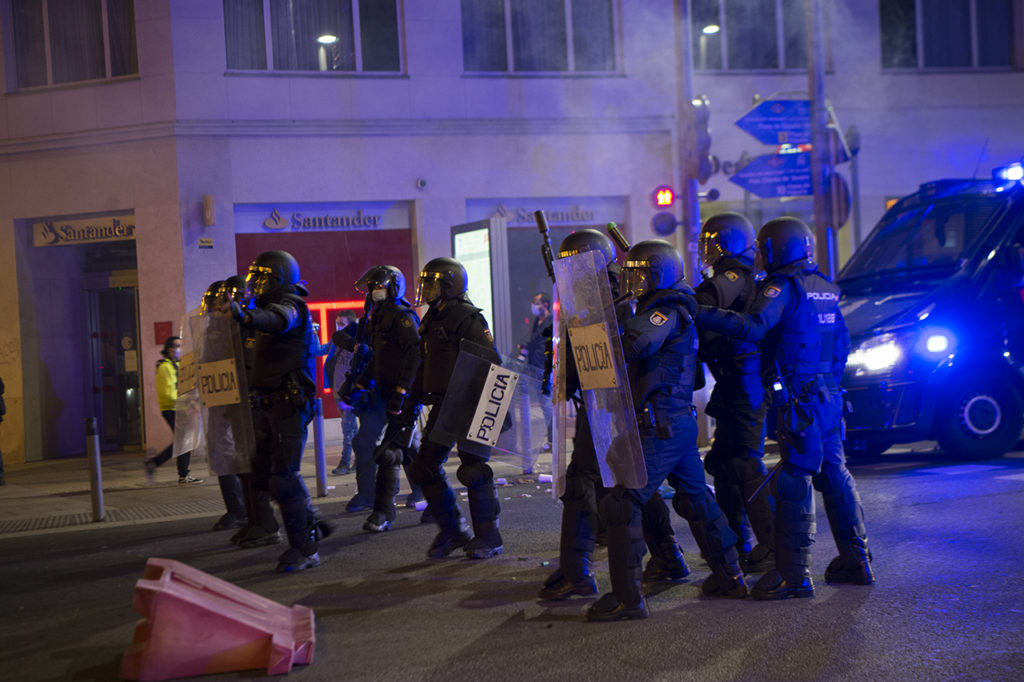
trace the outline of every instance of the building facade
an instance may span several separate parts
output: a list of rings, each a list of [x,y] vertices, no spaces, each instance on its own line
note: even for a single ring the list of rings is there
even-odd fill
[[[98,417],[104,450],[158,450],[171,439],[155,402],[154,369],[162,345],[210,283],[243,271],[258,252],[279,247],[297,256],[324,334],[333,327],[333,311],[362,303],[352,284],[370,265],[385,262],[401,267],[410,282],[427,259],[454,254],[470,266],[470,294],[487,312],[502,350],[509,353],[523,332],[533,293],[549,288],[532,211],[546,211],[554,246],[573,229],[618,223],[632,241],[653,237],[651,190],[680,183],[680,60],[673,0],[85,0],[0,0],[3,88],[0,100],[0,301],[0,375],[6,384],[8,415],[0,430],[0,449],[15,463],[84,453],[84,419]],[[855,159],[840,166],[851,194],[850,220],[836,235],[842,261],[893,199],[931,179],[979,175],[1024,156],[1024,134],[1016,120],[1024,102],[1024,4],[1019,0],[925,2],[824,0],[825,89],[839,129],[860,146]],[[743,210],[757,223],[785,212],[813,218],[810,197],[760,198],[729,179],[754,158],[778,152],[734,125],[760,99],[807,97],[808,82],[804,0],[691,0],[693,90],[710,98],[714,172],[701,190],[719,190],[701,211]],[[685,250],[693,247],[677,229],[666,237]]]

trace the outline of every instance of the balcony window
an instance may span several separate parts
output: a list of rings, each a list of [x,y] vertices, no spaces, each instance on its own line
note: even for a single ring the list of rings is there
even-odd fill
[[[232,70],[257,70],[323,72],[401,72],[401,64],[398,14],[396,0],[223,0],[227,67]],[[266,20],[269,16],[269,31]]]
[[[615,12],[613,0],[461,0],[464,70],[468,73],[608,73],[618,71]]]
[[[109,79],[138,73],[133,0],[10,0],[10,23],[13,39],[16,82],[17,88],[28,88],[77,82]]]
[[[1014,63],[1014,37],[1015,13],[1020,11],[1021,4],[1012,0],[879,0],[879,11],[881,30],[881,67],[888,70],[909,69],[1004,69],[1021,66]]]
[[[691,0],[691,10],[694,68],[703,71],[721,71],[738,70],[747,71],[805,69],[807,65],[806,51],[805,0]]]

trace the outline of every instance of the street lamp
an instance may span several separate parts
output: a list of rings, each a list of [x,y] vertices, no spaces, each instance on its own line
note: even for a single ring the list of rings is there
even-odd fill
[[[335,46],[338,42],[338,37],[330,34],[324,34],[317,37],[316,41],[319,43],[318,50],[318,55],[319,71],[328,71],[327,56],[327,50],[329,46]]]

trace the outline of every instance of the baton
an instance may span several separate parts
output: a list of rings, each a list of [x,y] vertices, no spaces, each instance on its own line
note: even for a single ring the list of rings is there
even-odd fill
[[[553,255],[550,243],[548,222],[543,210],[537,210],[533,213],[538,227],[538,230],[543,238],[543,242],[541,247],[541,251],[547,271],[553,283],[555,282],[555,276],[553,266]]]
[[[623,253],[627,253],[630,249],[630,245],[629,243],[619,230],[615,222],[609,222],[606,228],[611,238]]]
[[[770,480],[783,463],[781,459],[767,474],[757,488],[746,501],[746,504],[749,505]]]

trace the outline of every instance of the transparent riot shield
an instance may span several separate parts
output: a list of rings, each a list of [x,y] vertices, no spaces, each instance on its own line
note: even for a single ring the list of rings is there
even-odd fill
[[[557,285],[554,289],[553,306],[554,316],[552,341],[553,347],[552,391],[554,400],[553,410],[552,469],[553,484],[551,493],[556,500],[565,494],[565,478],[571,446],[569,406],[566,381],[567,365],[566,359],[568,332],[565,316],[561,314],[561,307]]]
[[[238,325],[230,315],[211,311],[191,320],[195,355],[197,359],[196,380],[202,426],[200,451],[204,450],[208,457],[210,471],[215,475],[243,474],[251,471],[251,458],[255,445],[254,433],[241,338]]]
[[[202,428],[197,377],[197,359],[195,338],[192,330],[197,327],[201,312],[198,307],[184,314],[180,327],[180,333],[182,346],[178,369],[178,378],[173,451],[174,456],[199,450],[201,446],[201,434]]]
[[[531,470],[547,439],[547,430],[540,401],[551,397],[542,392],[542,370],[502,355],[500,364],[491,363],[487,349],[464,340],[460,346],[460,351],[443,402],[434,408],[440,411],[429,438],[440,443],[456,442],[462,451],[510,463],[526,472]]]
[[[554,261],[559,298],[559,325],[564,328],[582,388],[584,405],[604,486],[620,485],[629,488],[640,488],[647,484],[647,475],[621,345],[621,341],[608,279],[600,252],[590,251]]]

